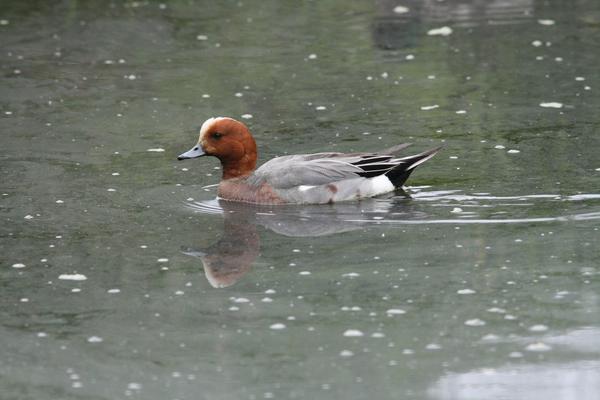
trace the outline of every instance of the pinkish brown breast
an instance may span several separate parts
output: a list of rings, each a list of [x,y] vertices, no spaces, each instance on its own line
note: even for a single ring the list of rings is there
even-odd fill
[[[234,178],[221,181],[218,190],[218,196],[225,200],[236,201],[259,204],[283,204],[288,203],[282,199],[270,185],[264,183],[259,186],[253,186],[246,183],[244,178]]]

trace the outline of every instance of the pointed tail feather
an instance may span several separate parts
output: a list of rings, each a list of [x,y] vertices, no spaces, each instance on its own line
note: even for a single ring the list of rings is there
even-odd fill
[[[444,146],[439,146],[439,147],[425,151],[416,155],[405,157],[400,159],[402,162],[385,174],[390,180],[394,186],[398,188],[402,186],[416,167],[433,157]]]

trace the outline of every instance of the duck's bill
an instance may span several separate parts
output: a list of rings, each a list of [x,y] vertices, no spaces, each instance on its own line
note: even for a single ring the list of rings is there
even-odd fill
[[[188,151],[179,155],[177,158],[179,160],[190,159],[200,157],[205,155],[205,153],[202,147],[198,144]]]

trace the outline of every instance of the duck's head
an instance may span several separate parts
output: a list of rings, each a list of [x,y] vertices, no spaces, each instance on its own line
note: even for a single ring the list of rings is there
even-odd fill
[[[256,168],[257,153],[256,144],[247,127],[242,123],[234,119],[225,117],[217,117],[215,118],[210,118],[203,123],[200,130],[198,143],[190,150],[178,156],[178,160],[190,159],[207,155],[217,157],[221,162],[223,169],[223,179],[227,179],[249,175]]]

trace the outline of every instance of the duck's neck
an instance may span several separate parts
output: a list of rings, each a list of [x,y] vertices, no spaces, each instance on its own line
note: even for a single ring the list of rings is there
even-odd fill
[[[223,180],[229,179],[245,177],[251,174],[255,170],[256,166],[256,154],[245,154],[242,158],[234,160],[221,160],[222,168],[223,169],[222,178]]]

